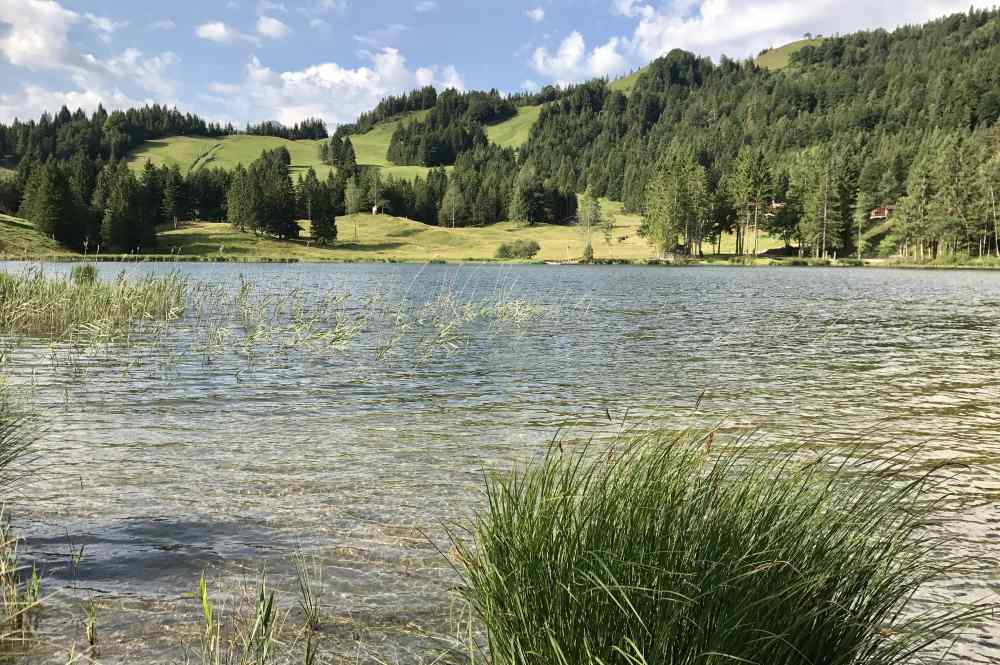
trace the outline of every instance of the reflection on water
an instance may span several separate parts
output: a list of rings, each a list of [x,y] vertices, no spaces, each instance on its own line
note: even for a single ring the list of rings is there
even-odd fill
[[[297,291],[306,302],[333,291],[349,292],[348,309],[376,290],[422,303],[446,291],[468,297],[493,297],[499,290],[543,304],[547,315],[519,326],[473,328],[474,336],[449,352],[416,360],[405,345],[383,360],[372,355],[380,331],[367,327],[345,352],[318,355],[294,352],[249,363],[237,348],[222,348],[209,359],[189,350],[196,322],[175,323],[164,340],[181,350],[167,363],[141,356],[163,354],[153,349],[89,353],[53,368],[53,350],[42,344],[18,349],[6,371],[47,418],[43,471],[26,486],[11,510],[30,551],[67,598],[97,595],[119,608],[107,630],[106,661],[169,653],[169,637],[151,627],[192,624],[198,615],[190,594],[202,569],[287,571],[287,554],[299,548],[320,558],[330,610],[352,621],[344,642],[374,636],[381,655],[412,662],[428,644],[413,633],[445,625],[453,604],[448,589],[456,580],[434,544],[446,547],[443,525],[467,516],[480,505],[481,470],[533,455],[561,428],[584,436],[609,429],[606,414],[679,426],[725,420],[734,428],[758,428],[777,440],[809,439],[814,446],[845,445],[865,436],[876,455],[919,443],[922,459],[964,461],[954,487],[964,501],[947,524],[956,548],[977,558],[977,573],[958,578],[940,594],[968,599],[1000,593],[1000,439],[995,426],[1000,385],[1000,273],[827,269],[374,266],[370,265],[222,266],[124,266],[135,274],[179,269],[198,281],[236,290],[242,273],[266,293]],[[973,663],[1000,658],[1000,620],[961,645]],[[84,546],[80,568],[68,565],[68,554]],[[100,265],[108,279],[124,267]],[[70,618],[52,621],[72,631]]]

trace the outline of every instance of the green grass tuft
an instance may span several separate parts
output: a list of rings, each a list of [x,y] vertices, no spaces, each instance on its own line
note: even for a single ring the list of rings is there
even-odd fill
[[[541,461],[487,480],[488,511],[474,524],[475,546],[457,545],[467,601],[487,631],[490,660],[495,665],[663,664],[872,665],[915,663],[916,656],[947,644],[965,624],[986,612],[983,606],[922,614],[908,604],[913,594],[950,568],[939,542],[920,529],[935,506],[925,500],[938,490],[934,476],[909,477],[901,460],[863,465],[861,460],[827,457],[804,462],[794,453],[762,454],[747,440],[713,451],[714,434],[652,432],[626,435],[605,451],[591,447],[564,455],[561,443]]]

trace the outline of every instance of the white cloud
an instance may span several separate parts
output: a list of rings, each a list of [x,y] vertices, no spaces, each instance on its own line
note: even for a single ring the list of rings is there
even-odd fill
[[[33,69],[55,69],[72,66],[79,67],[86,66],[81,54],[69,43],[69,29],[80,20],[79,14],[63,9],[57,2],[12,2],[2,1],[0,5],[0,22],[10,26],[4,31],[0,31],[0,51],[12,64]]]
[[[281,39],[287,36],[290,32],[289,27],[281,21],[272,17],[266,16],[262,16],[258,18],[257,27],[257,32],[261,35],[273,39]]]
[[[534,22],[542,22],[545,18],[545,10],[539,6],[532,9],[526,10],[524,13],[528,18]]]
[[[83,16],[91,26],[98,32],[101,39],[106,42],[110,42],[112,35],[118,30],[128,25],[128,21],[117,22],[108,17],[98,16],[91,13],[87,13]]]
[[[612,12],[638,20],[630,43],[639,62],[655,58],[676,47],[713,57],[725,54],[737,58],[751,57],[766,47],[780,45],[799,38],[806,32],[828,34],[847,33],[863,29],[884,28],[889,29],[905,24],[920,23],[946,14],[968,10],[970,0],[898,0],[894,2],[872,2],[868,0],[812,0],[808,2],[793,0],[685,0],[666,6],[655,7],[651,4],[640,4],[634,0],[612,0]],[[992,1],[971,3],[976,6],[989,7]]]
[[[316,30],[329,30],[331,26],[326,20],[318,18],[314,18],[309,21],[309,27]]]
[[[434,0],[421,0],[414,5],[414,10],[419,13],[425,13],[429,12],[436,11],[439,7],[438,3]]]
[[[217,22],[204,23],[196,27],[195,33],[199,38],[219,43],[232,43],[238,41],[246,41],[260,45],[259,41],[256,37],[242,33],[223,22]]]
[[[155,30],[172,30],[176,28],[176,24],[173,20],[167,19],[159,20],[152,23],[150,27]]]
[[[465,88],[458,71],[452,66],[409,69],[403,55],[397,49],[385,48],[369,56],[371,65],[351,69],[332,63],[323,63],[295,71],[277,72],[270,69],[254,56],[247,65],[244,79],[239,83],[214,83],[209,90],[222,100],[225,116],[253,122],[271,119],[290,125],[309,117],[320,117],[332,126],[354,120],[360,113],[371,109],[384,97],[425,85]]]
[[[168,71],[178,60],[176,55],[170,52],[155,56],[143,57],[143,53],[136,49],[130,48],[108,61],[107,65],[110,72],[118,79],[134,81],[144,89],[156,95],[157,99],[164,101],[176,98],[177,90],[177,83],[166,75]]]
[[[30,84],[13,93],[0,93],[0,122],[8,122],[19,116],[22,120],[36,118],[46,111],[53,113],[57,111],[63,106],[73,110],[81,108],[88,112],[94,112],[100,104],[109,110],[133,107],[143,103],[128,96],[118,89],[93,89],[73,91],[61,91],[49,90],[39,86]]]
[[[597,76],[616,76],[633,67],[643,65],[677,47],[716,59],[723,54],[739,59],[756,56],[761,50],[801,39],[804,33],[844,34],[864,29],[884,28],[888,29],[907,24],[918,24],[943,15],[968,10],[970,0],[904,0],[876,2],[869,0],[678,0],[656,2],[645,0],[609,0],[610,13],[634,21],[633,34],[615,37],[588,52],[583,34],[574,31],[561,42],[554,52],[545,47],[537,48],[530,59],[532,68],[547,79],[563,83],[574,82]],[[991,7],[995,0],[972,0],[973,7]]]
[[[32,82],[15,93],[5,90],[0,105],[4,116],[30,117],[40,108],[56,109],[63,104],[93,108],[102,101],[110,107],[132,99],[123,89],[141,89],[157,95],[160,101],[172,101],[177,89],[176,83],[168,76],[169,70],[178,61],[172,53],[148,56],[136,49],[128,49],[108,59],[101,59],[92,54],[82,52],[70,39],[70,30],[81,21],[109,35],[123,25],[100,17],[81,15],[65,9],[58,3],[51,0],[0,0],[0,21],[6,28],[0,32],[0,54],[13,65],[34,71],[46,71],[66,77],[65,90],[50,90]]]
[[[619,50],[621,43],[619,38],[613,38],[601,46],[595,48],[588,53],[584,37],[578,32],[574,31],[561,42],[555,53],[551,53],[544,47],[537,48],[533,53],[531,65],[535,71],[549,79],[564,83],[605,76],[612,77],[625,72],[628,68],[628,61]]]

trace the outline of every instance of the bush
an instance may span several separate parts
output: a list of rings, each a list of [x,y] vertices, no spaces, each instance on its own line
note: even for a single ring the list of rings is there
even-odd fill
[[[594,260],[594,253],[592,245],[589,241],[584,248],[583,257],[583,261],[586,263],[592,263]]]
[[[488,510],[473,525],[474,546],[455,544],[464,577],[463,594],[486,631],[491,662],[497,665],[604,665],[753,663],[763,665],[875,665],[908,663],[947,642],[969,621],[986,613],[984,606],[922,614],[906,607],[911,595],[928,581],[940,578],[953,562],[942,556],[943,539],[932,539],[920,530],[933,506],[937,484],[928,477],[905,476],[904,460],[870,463],[831,456],[803,463],[792,454],[760,454],[746,442],[713,452],[714,434],[642,433],[624,439],[611,448],[563,454],[561,444],[539,462],[487,479]]]
[[[540,246],[535,240],[517,240],[507,243],[502,243],[498,249],[495,256],[499,259],[530,259],[536,255],[540,250]]]

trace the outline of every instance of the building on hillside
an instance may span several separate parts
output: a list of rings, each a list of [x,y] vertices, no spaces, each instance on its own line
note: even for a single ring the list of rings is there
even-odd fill
[[[872,209],[870,216],[870,221],[884,221],[891,218],[895,210],[895,206],[889,205],[885,205]]]

